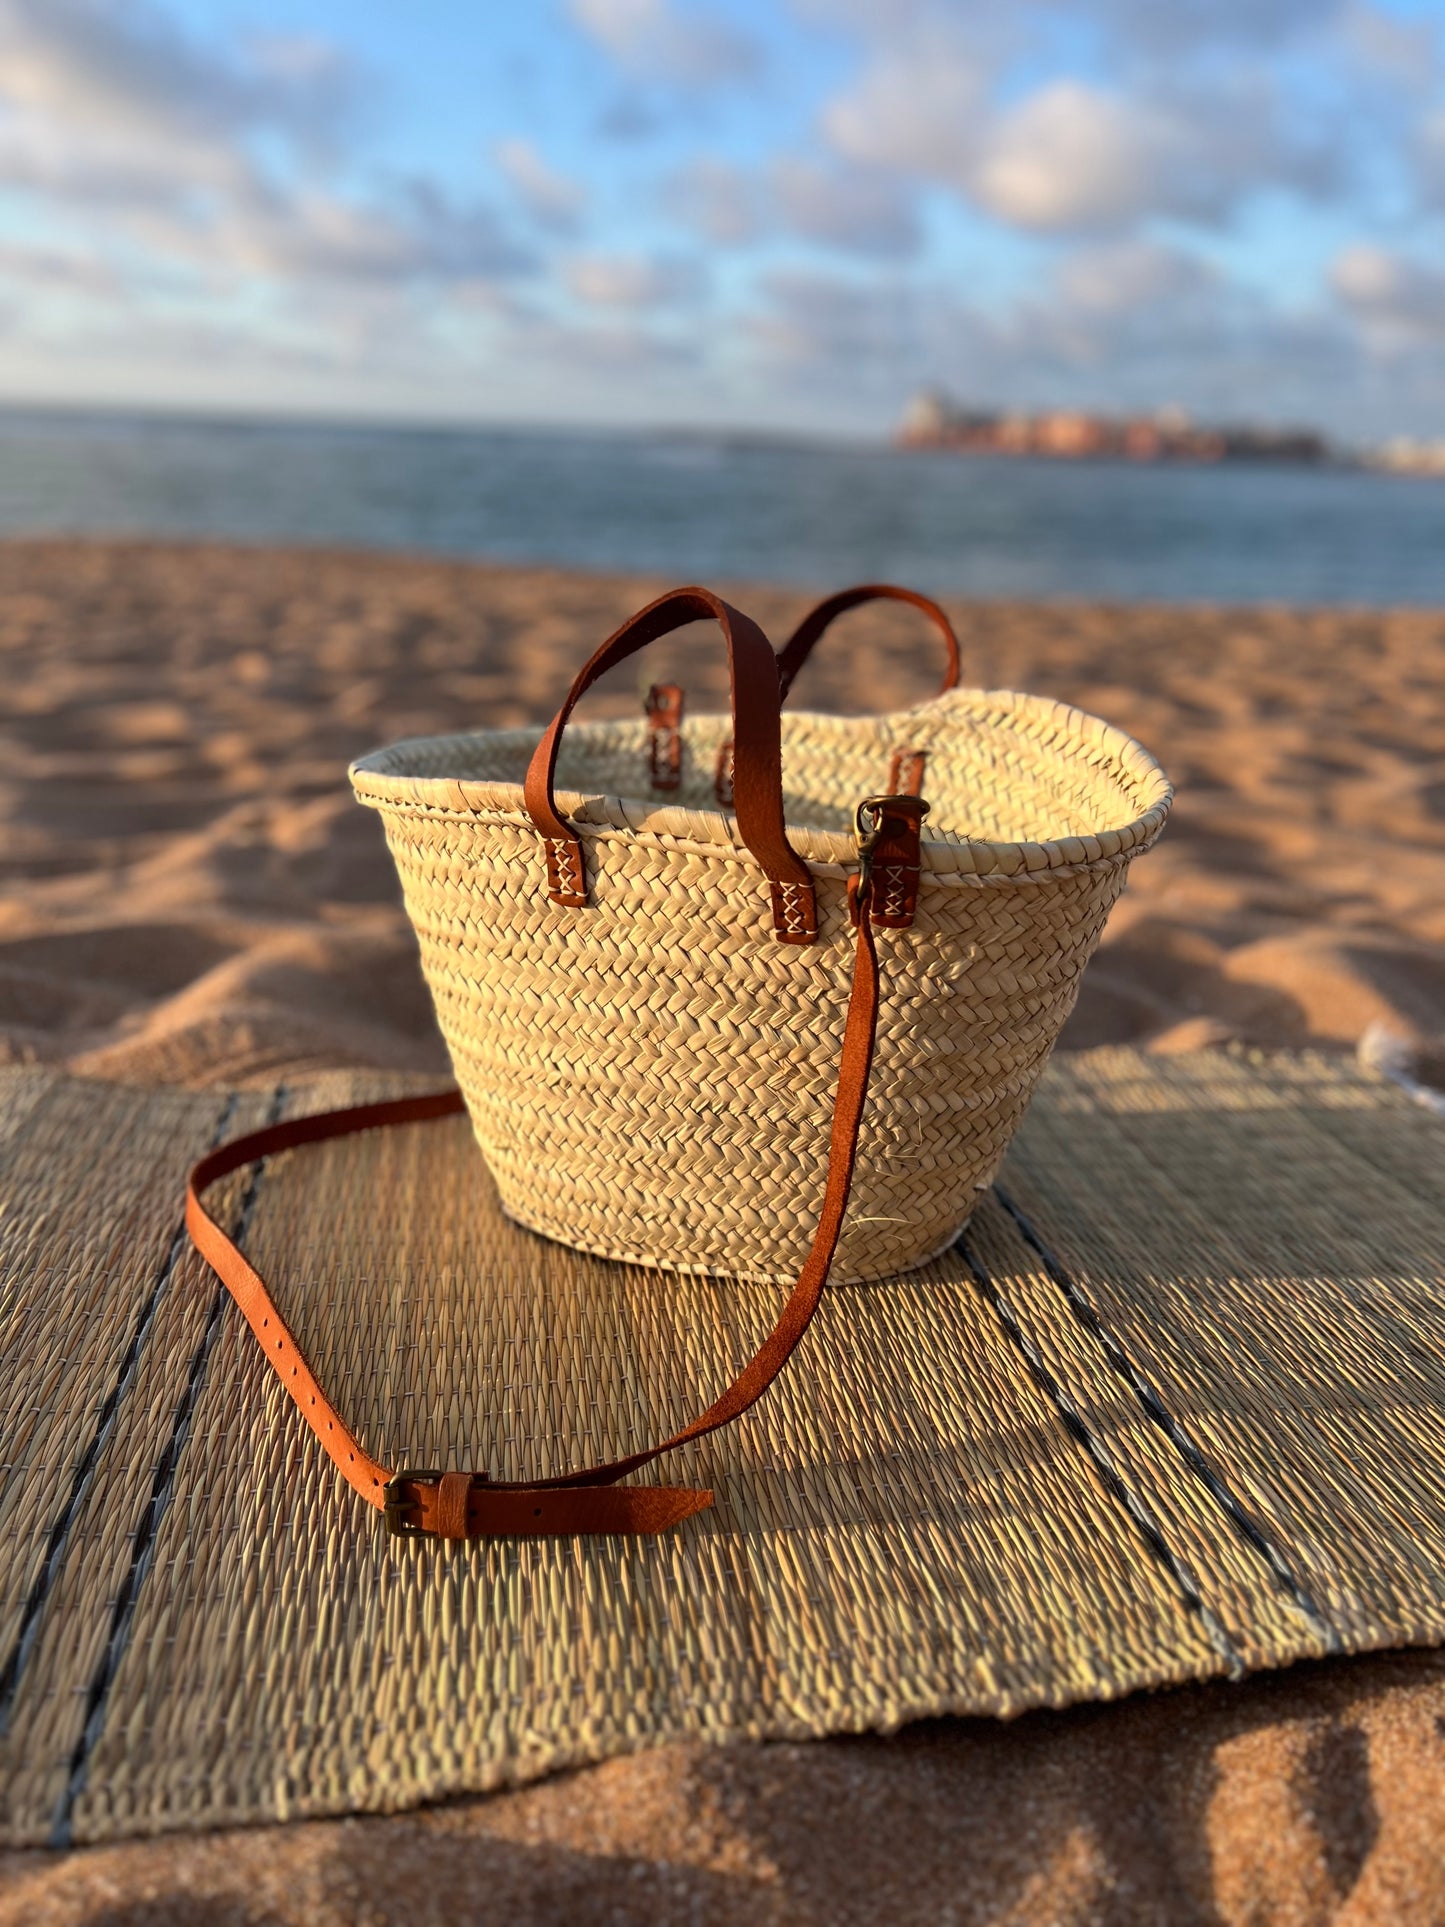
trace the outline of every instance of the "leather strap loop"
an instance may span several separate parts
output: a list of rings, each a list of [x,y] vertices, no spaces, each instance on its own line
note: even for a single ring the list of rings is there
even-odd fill
[[[861,843],[865,875],[872,883],[868,898],[870,918],[874,928],[908,929],[915,918],[921,874],[921,823],[930,806],[917,794],[899,793],[867,799],[858,813],[869,827]],[[863,876],[849,893],[850,915],[855,921],[861,911]]]
[[[922,796],[928,756],[928,752],[922,748],[903,747],[896,750],[891,761],[887,787],[889,793]]]
[[[466,1538],[470,1495],[475,1482],[472,1475],[457,1471],[449,1471],[443,1474],[436,1488],[434,1529],[438,1536],[455,1539]]]
[[[720,807],[726,811],[731,811],[733,803],[733,744],[730,737],[719,744],[715,765],[714,780],[715,794]]]
[[[648,765],[651,788],[658,793],[674,792],[682,786],[683,748],[681,729],[685,700],[684,690],[677,684],[652,684],[647,693],[644,706],[648,729]]]
[[[589,901],[581,841],[555,808],[554,778],[563,731],[578,701],[599,676],[661,636],[695,621],[713,619],[720,625],[728,649],[735,751],[734,806],[741,838],[770,880],[775,936],[791,944],[812,943],[817,937],[816,903],[811,873],[787,841],[783,816],[778,663],[765,634],[751,619],[703,587],[672,590],[637,613],[605,641],[582,668],[531,759],[524,783],[524,802],[546,850],[549,893],[557,904],[579,907]]]
[[[729,1387],[697,1418],[663,1442],[614,1461],[537,1481],[492,1481],[484,1474],[392,1472],[366,1452],[327,1397],[261,1277],[202,1205],[201,1194],[218,1179],[265,1156],[369,1129],[448,1117],[464,1109],[457,1090],[348,1108],[273,1125],[223,1144],[193,1166],[187,1186],[186,1223],[197,1248],[234,1297],[286,1389],[343,1477],[369,1503],[385,1512],[395,1531],[453,1537],[658,1532],[713,1504],[713,1494],[703,1489],[617,1486],[616,1482],[666,1453],[734,1421],[760,1398],[787,1363],[818,1307],[845,1218],[875,1044],[879,1004],[878,964],[870,914],[858,914],[853,978],[834,1104],[825,1195],[811,1249],[771,1334]],[[866,870],[854,893],[860,913],[868,909],[872,885]],[[907,813],[900,815],[896,834],[906,836]]]

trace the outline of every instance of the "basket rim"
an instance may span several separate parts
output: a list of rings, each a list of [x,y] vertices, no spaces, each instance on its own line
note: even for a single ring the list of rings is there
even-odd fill
[[[936,877],[1014,876],[1064,872],[1138,852],[1152,844],[1166,823],[1174,791],[1157,759],[1126,732],[1075,706],[1018,691],[957,689],[910,709],[853,717],[797,709],[784,712],[784,724],[867,729],[905,743],[912,727],[953,710],[969,717],[1007,723],[1066,757],[1071,749],[1108,766],[1140,812],[1124,824],[1103,825],[1091,833],[1045,840],[937,839],[923,835],[922,868]],[[487,743],[530,754],[538,737],[534,727],[414,736],[371,751],[351,763],[348,773],[358,802],[383,811],[429,819],[502,822],[531,828],[520,783],[415,773],[419,756],[457,745]],[[556,805],[582,835],[624,833],[721,856],[751,858],[737,831],[736,818],[720,809],[661,805],[653,799],[558,789]],[[857,866],[853,834],[787,822],[788,839],[805,862],[844,872]],[[574,724],[569,734],[610,735],[640,727],[632,718]],[[727,717],[718,716],[718,735],[727,729]]]

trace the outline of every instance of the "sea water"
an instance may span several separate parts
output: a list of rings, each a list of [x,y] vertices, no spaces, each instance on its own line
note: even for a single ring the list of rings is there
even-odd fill
[[[718,582],[764,580],[823,586],[879,577],[974,596],[1341,604],[1445,604],[1445,483],[1336,467],[1253,466],[1175,467],[904,452],[884,445],[770,442],[726,435],[419,428],[0,413],[0,535],[83,532],[376,547]]]

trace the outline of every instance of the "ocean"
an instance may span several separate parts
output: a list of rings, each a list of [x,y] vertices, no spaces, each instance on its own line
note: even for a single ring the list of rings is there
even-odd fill
[[[385,548],[577,568],[659,574],[680,581],[766,580],[824,587],[872,577],[975,596],[1377,605],[1445,605],[1445,482],[1348,470],[1233,465],[1203,468],[1048,462],[898,451],[887,446],[786,443],[720,435],[385,427],[0,413],[0,534],[102,533]]]

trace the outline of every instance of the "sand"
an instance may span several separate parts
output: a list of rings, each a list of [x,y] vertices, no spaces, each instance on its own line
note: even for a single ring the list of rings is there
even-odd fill
[[[4,650],[3,895],[0,899],[0,1053],[127,1081],[267,1083],[343,1064],[446,1072],[376,819],[350,801],[343,767],[358,752],[404,734],[541,720],[595,641],[663,583],[366,556],[36,541],[0,546],[0,646]],[[1273,1922],[1445,1921],[1445,1657],[1388,1655],[1016,1722],[934,1722],[888,1740],[663,1752],[416,1816],[334,1822],[50,1855],[0,1855],[0,1927],[12,1922],[422,1922],[455,1920]],[[1162,759],[1181,795],[1160,848],[1136,867],[1064,1038],[1069,1047],[1130,1040],[1163,1051],[1245,1041],[1351,1049],[1372,1023],[1412,1040],[1438,1068],[1445,1025],[1445,612],[1316,613],[955,603],[968,680],[1061,696],[1133,731]],[[934,651],[916,621],[887,609],[848,617],[797,684],[798,705],[886,708],[930,692]],[[721,702],[720,650],[698,629],[649,657],[643,679],[674,673],[704,707]],[[807,601],[798,592],[720,585],[780,639]],[[629,664],[589,699],[594,715],[634,710],[639,678]]]

